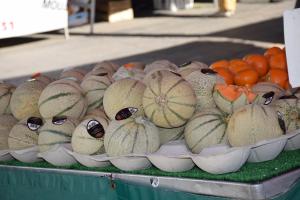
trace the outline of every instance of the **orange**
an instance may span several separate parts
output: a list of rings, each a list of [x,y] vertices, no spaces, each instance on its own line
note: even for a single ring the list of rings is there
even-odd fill
[[[259,82],[265,82],[266,80],[266,76],[262,76],[264,77],[260,77],[258,81]]]
[[[241,71],[236,74],[234,78],[234,81],[236,85],[245,86],[251,86],[258,82],[259,76],[255,69],[247,69],[242,71]]]
[[[251,68],[251,66],[247,63],[244,61],[240,59],[232,59],[234,60],[230,60],[228,68],[233,74],[236,74],[241,71]]]
[[[287,70],[287,64],[286,57],[284,53],[280,53],[275,55],[270,56],[269,61],[270,68],[276,68],[280,69]]]
[[[288,76],[287,71],[280,69],[279,69],[273,68],[275,69],[270,69],[266,77],[266,80],[277,84],[283,88],[287,87],[286,86],[286,82],[288,81]]]
[[[266,75],[269,69],[269,66],[267,58],[265,56],[257,54],[251,54],[246,56],[245,55],[244,59],[247,63],[253,66],[254,68],[258,73],[260,77],[262,77]]]
[[[217,61],[211,64],[210,67],[211,69],[222,68],[227,68],[229,64],[230,63],[226,60],[221,60]]]
[[[218,68],[214,69],[218,74],[219,75],[225,80],[226,84],[230,85],[234,83],[234,80],[233,75],[228,69],[224,68]]]
[[[267,50],[264,54],[264,56],[266,56],[268,58],[273,55],[275,55],[283,52],[283,50],[278,47],[272,47],[268,49]]]

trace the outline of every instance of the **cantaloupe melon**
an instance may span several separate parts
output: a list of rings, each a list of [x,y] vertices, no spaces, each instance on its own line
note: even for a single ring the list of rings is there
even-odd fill
[[[62,72],[60,76],[60,79],[71,78],[72,80],[72,78],[79,83],[83,80],[84,77],[87,72],[86,70],[78,68],[70,68],[72,69],[67,69]]]
[[[274,106],[274,110],[275,109],[281,113],[282,115],[283,121],[284,119],[286,129],[288,132],[293,131],[300,128],[300,100],[295,96],[285,96],[280,99],[273,101],[271,105]]]
[[[38,102],[41,94],[44,89],[47,85],[46,83],[37,79],[31,79],[27,81],[18,86],[14,92],[13,92],[10,103],[10,109],[12,113],[16,119],[21,120],[27,118],[31,116],[40,116],[38,105]]]
[[[144,93],[143,100],[143,106],[146,116],[156,125],[160,127],[167,128],[173,128],[178,127],[184,125],[187,121],[193,114],[195,110],[196,104],[196,97],[195,93],[191,87],[189,83],[182,78],[176,75],[169,75],[165,76],[158,74],[158,79],[153,79],[149,84],[146,89]]]
[[[263,140],[272,139],[280,136],[285,133],[281,127],[280,127],[278,115],[276,111],[272,107],[264,105],[254,104],[250,104],[252,105],[247,105],[240,108],[234,111],[234,112],[230,118],[226,132],[228,136],[229,143],[233,146],[244,146],[251,145]]]
[[[39,151],[42,152],[48,151],[50,149],[54,146],[58,144],[62,144],[69,143],[71,142],[71,138],[74,131],[79,122],[75,119],[64,117],[54,117],[45,120],[45,124],[38,130],[39,137],[38,135],[38,143]]]
[[[209,66],[204,63],[196,61],[192,61],[185,63],[179,66],[179,69],[176,71],[184,78],[190,74],[195,71],[198,71],[204,68],[209,68],[207,67]]]
[[[161,70],[153,71],[146,74],[143,79],[143,83],[146,85],[150,85],[148,84],[154,79],[156,79],[161,76],[172,75],[182,76],[176,72],[172,71],[171,71],[168,69],[163,69]]]
[[[0,115],[0,150],[9,149],[8,144],[8,138],[10,131],[12,128],[17,122],[17,120],[11,115]]]
[[[280,97],[285,95],[285,90],[282,88],[277,84],[269,82],[260,82],[256,84],[251,88],[252,91],[258,95],[258,97],[260,97],[269,92],[274,92],[275,94],[274,99],[278,99]]]
[[[222,143],[227,143],[226,129],[227,127],[228,115],[216,108],[210,108],[212,109],[207,109],[197,113],[190,119],[186,125],[184,132],[185,141],[193,153],[200,153],[202,149],[210,146]]]
[[[130,79],[126,78],[128,79],[123,79],[115,82],[111,85],[107,89],[104,94],[103,105],[105,111],[107,115],[111,120],[115,118],[117,113],[122,109],[131,107],[133,108],[137,108],[136,116],[144,114],[143,113],[142,102],[143,94],[145,89],[145,85],[141,82],[136,80]]]
[[[34,74],[31,78],[39,81],[42,82],[47,85],[51,83],[53,80],[53,79],[49,77],[39,73],[38,74]]]
[[[137,80],[142,81],[145,75],[144,71],[142,69],[132,68],[127,68],[122,66],[113,74],[113,78],[115,81],[120,80],[125,78],[129,78]]]
[[[185,126],[180,126],[182,127],[172,128],[162,128],[158,127],[160,140],[160,144],[162,145],[170,141],[179,140],[184,138],[184,130]]]
[[[104,147],[104,136],[108,125],[108,121],[106,118],[100,117],[95,117],[87,119],[86,119],[79,124],[76,128],[72,136],[72,145],[73,151],[82,154],[91,155],[96,154],[100,154],[105,152]]]
[[[152,72],[161,70],[165,70],[176,71],[178,70],[178,66],[171,62],[167,60],[158,60],[156,61],[155,61],[151,63],[146,65],[144,69],[144,71],[146,74]]]
[[[11,113],[10,106],[10,102],[12,94],[15,90],[15,87],[13,85],[5,83],[0,83],[0,114],[9,114]]]
[[[102,73],[104,74],[93,75],[89,75],[84,78],[80,85],[84,92],[88,103],[87,111],[94,110],[92,109],[99,108],[103,103],[103,98],[105,90],[110,86],[112,82],[111,80],[107,75],[106,73]]]
[[[83,119],[83,120],[97,117],[108,119],[107,115],[106,115],[104,110],[103,107],[99,107],[101,108],[94,109],[87,112]]]
[[[87,107],[87,101],[84,95],[83,91],[77,83],[71,80],[60,80],[53,82],[46,87],[43,91],[39,99],[38,105],[41,115],[45,118],[51,118],[55,116],[65,116],[73,118],[78,118],[78,119],[82,118],[85,114]]]
[[[117,71],[120,66],[115,63],[108,61],[101,61],[103,62],[96,63],[93,67],[92,71],[94,71],[98,70],[102,68],[103,69],[105,69],[109,71],[113,74],[116,70]]]
[[[146,119],[142,117],[138,117],[136,118],[129,118],[125,120],[116,121],[116,120],[111,121],[106,131],[104,139],[104,144],[106,152],[109,156],[119,156],[131,154],[144,154],[151,153],[157,151],[160,145],[158,129],[156,126]]]
[[[87,77],[91,75],[94,76],[105,76],[112,82],[114,81],[112,77],[112,76],[114,72],[113,72],[110,70],[108,70],[104,68],[98,68],[98,69],[90,71],[84,76]]]
[[[37,145],[38,143],[38,129],[43,125],[43,121],[41,118],[37,117],[30,117],[22,120],[13,126],[9,134],[8,143],[9,149],[16,150],[24,149],[32,147]]]
[[[222,83],[222,79],[210,69],[206,69],[204,70],[198,70],[191,73],[185,77],[185,80],[190,83],[195,92],[195,93],[197,97],[197,106],[195,110],[200,111],[207,108],[212,108],[216,107],[215,101],[214,101],[213,97],[213,93],[215,84],[220,83]],[[210,73],[206,73],[206,71],[210,71],[209,70],[212,72]]]
[[[214,89],[213,96],[215,103],[220,110],[228,114],[234,113],[233,112],[233,111],[245,105],[255,102],[257,98],[257,95],[249,90],[245,87],[232,85],[221,84],[217,84]]]

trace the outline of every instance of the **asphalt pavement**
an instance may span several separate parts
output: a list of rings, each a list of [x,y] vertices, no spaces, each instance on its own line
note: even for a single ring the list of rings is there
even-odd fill
[[[100,22],[95,24],[95,31],[94,35],[89,35],[89,25],[82,26],[70,29],[71,39],[66,40],[62,31],[39,34],[7,40],[0,40],[0,79],[4,79],[22,76],[37,72],[54,71],[68,67],[85,66],[104,60],[113,60],[120,64],[132,61],[151,62],[158,59],[168,59],[177,64],[192,60],[197,60],[209,64],[216,60],[226,58],[238,58],[250,53],[261,53],[267,48],[273,46],[283,46],[284,42],[282,14],[285,10],[294,8],[295,0],[286,0],[276,3],[239,3],[236,14],[229,18],[214,17],[217,9],[213,3],[199,3],[192,9],[179,11],[175,13],[164,11],[157,11],[148,16],[138,17],[133,20],[114,23]]]

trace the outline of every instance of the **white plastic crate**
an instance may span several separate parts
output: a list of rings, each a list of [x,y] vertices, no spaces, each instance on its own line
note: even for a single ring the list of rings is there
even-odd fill
[[[193,8],[194,2],[194,0],[153,0],[154,6],[155,9],[160,10],[165,10],[176,11],[180,9],[188,9]]]

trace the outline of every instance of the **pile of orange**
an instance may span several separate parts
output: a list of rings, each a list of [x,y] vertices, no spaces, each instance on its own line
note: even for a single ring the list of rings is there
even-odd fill
[[[267,81],[275,83],[285,89],[290,88],[288,77],[287,64],[285,50],[277,47],[274,47],[267,49],[264,55],[256,54],[251,54],[247,55],[242,59],[222,60],[212,63],[210,67],[211,68],[224,78],[225,82],[229,85],[236,85],[250,87],[259,82]]]

